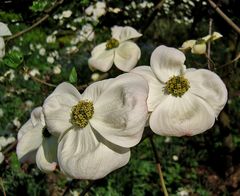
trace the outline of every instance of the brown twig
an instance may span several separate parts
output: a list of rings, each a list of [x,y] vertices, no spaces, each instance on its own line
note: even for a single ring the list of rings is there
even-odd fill
[[[16,147],[17,143],[17,141],[14,141],[13,143],[6,148],[3,152],[4,156],[5,155],[14,148]]]
[[[50,15],[50,11],[51,13],[58,5],[62,4],[64,0],[58,0],[60,1],[56,1],[54,5],[44,12],[48,14],[45,15],[36,22],[31,26],[19,32],[18,32],[15,34],[6,38],[5,40],[6,42],[11,40],[22,35],[23,34],[31,30],[42,23],[46,20],[47,20]]]
[[[152,148],[152,150],[153,150],[156,163],[157,169],[159,175],[160,181],[160,185],[162,188],[164,195],[164,196],[168,196],[168,194],[165,184],[163,176],[163,171],[162,173],[160,162],[160,158],[158,154],[154,143],[153,138],[151,135],[149,138]]]
[[[57,85],[52,84],[38,78],[34,76],[31,76],[29,73],[30,78],[37,82],[38,82],[51,87],[57,87]]]
[[[239,35],[240,33],[240,29],[227,15],[215,4],[212,0],[208,0],[209,4],[211,5],[214,10],[216,10],[216,12],[230,25]]]
[[[207,46],[208,46],[207,52],[208,60],[208,69],[211,70],[211,61],[208,59],[211,59],[211,41],[209,41]],[[209,20],[209,35],[212,35],[212,26],[213,20],[211,17]]]

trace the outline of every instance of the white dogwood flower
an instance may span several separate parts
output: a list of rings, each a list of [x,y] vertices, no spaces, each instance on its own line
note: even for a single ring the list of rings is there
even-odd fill
[[[114,79],[110,79],[93,83],[81,95],[75,87],[68,83],[61,83],[50,96],[44,102],[43,109],[46,119],[46,123],[49,129],[49,133],[61,138],[58,147],[58,160],[61,170],[70,177],[80,179],[97,179],[102,178],[111,172],[127,164],[130,158],[130,148],[136,145],[141,139],[147,117],[147,106],[146,102],[148,91],[148,87],[147,83],[142,77],[135,74],[128,73],[120,76]]]
[[[42,112],[42,107],[38,107],[33,110],[31,114],[31,118],[22,126],[18,133],[18,139],[17,150],[16,148],[18,159],[22,162],[36,162],[39,169],[44,172],[49,172],[55,170],[57,163],[57,138],[53,137],[48,131],[45,126],[44,116]]]
[[[164,46],[160,46],[154,50],[151,56],[151,62],[150,60],[151,67],[147,66],[141,66],[136,68],[132,71],[141,75],[148,81],[149,87],[148,108],[151,113],[149,121],[150,127],[156,134],[168,136],[183,136],[185,135],[190,136],[201,133],[212,127],[217,117],[227,101],[227,90],[224,84],[217,74],[208,70],[202,69],[186,69],[184,64],[185,60],[185,55],[177,49]]]
[[[127,72],[131,70],[137,63],[141,55],[141,53],[140,49],[134,42],[130,41],[130,39],[137,38],[143,35],[139,33],[133,28],[128,26],[125,27],[115,26],[111,29],[112,31],[112,38],[106,42],[102,43],[95,47],[91,53],[91,57],[88,62],[89,66],[101,71],[106,72],[112,67],[113,63],[115,64],[117,68],[125,72]]]
[[[12,35],[12,34],[6,24],[5,24],[1,22],[0,23],[0,59],[2,59],[5,55],[5,43],[3,38],[4,36],[8,36]]]

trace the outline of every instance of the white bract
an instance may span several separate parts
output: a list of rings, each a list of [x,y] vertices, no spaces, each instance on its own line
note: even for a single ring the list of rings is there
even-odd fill
[[[151,113],[149,121],[150,127],[156,134],[168,136],[192,136],[203,132],[212,127],[217,117],[227,101],[227,90],[224,84],[217,74],[208,70],[202,69],[186,69],[184,64],[185,60],[185,55],[177,49],[164,46],[160,46],[155,49],[151,56],[151,62],[150,60],[151,67],[147,66],[141,66],[134,69],[133,72],[142,75],[147,80],[149,85],[148,108]]]
[[[12,34],[6,24],[5,24],[1,22],[0,23],[0,61],[5,55],[5,43],[3,38],[4,36],[8,36],[12,35]]]
[[[39,169],[44,172],[49,172],[55,170],[57,165],[57,138],[53,137],[48,131],[45,126],[44,116],[42,112],[42,107],[38,107],[33,110],[31,114],[31,118],[22,126],[18,133],[18,139],[17,150],[16,148],[18,159],[22,162],[36,162]]]
[[[206,53],[207,48],[206,43],[207,45],[207,42],[216,40],[222,37],[222,35],[220,33],[216,32],[212,33],[214,34],[208,35],[197,40],[188,40],[183,43],[180,49],[181,50],[186,50],[191,49],[191,52],[194,54],[202,54]]]
[[[101,71],[106,72],[112,67],[113,63],[115,64],[117,68],[125,72],[127,72],[131,70],[137,63],[141,55],[141,53],[140,49],[134,42],[130,41],[130,39],[137,38],[143,35],[139,33],[133,28],[128,26],[125,27],[115,26],[112,29],[112,38],[106,42],[102,43],[95,47],[91,53],[91,57],[88,62],[89,66]]]
[[[80,179],[97,179],[102,178],[111,172],[127,164],[130,158],[130,148],[136,145],[141,139],[147,117],[147,106],[146,101],[148,93],[148,86],[146,81],[140,75],[127,73],[114,79],[110,79],[93,83],[81,95],[75,87],[68,83],[61,83],[50,96],[44,102],[43,108],[49,132],[57,137],[61,138],[58,147],[58,160],[61,170],[70,177]]]

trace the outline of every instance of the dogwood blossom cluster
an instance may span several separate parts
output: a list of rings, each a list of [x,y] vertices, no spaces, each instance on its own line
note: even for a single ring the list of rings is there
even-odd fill
[[[79,179],[97,179],[102,178],[111,172],[127,164],[130,158],[130,149],[140,142],[145,126],[149,126],[154,133],[164,136],[192,136],[203,132],[211,128],[227,100],[227,89],[218,75],[206,69],[185,68],[185,55],[180,50],[162,45],[157,47],[152,53],[150,60],[150,66],[139,66],[134,68],[140,57],[141,52],[138,46],[129,39],[141,37],[141,34],[131,27],[124,27],[114,26],[112,30],[112,38],[94,48],[88,62],[91,67],[105,72],[109,70],[114,63],[120,70],[127,72],[117,77],[96,82],[87,87],[82,94],[71,84],[66,82],[60,84],[45,100],[43,104],[32,111],[30,119],[22,126],[18,133],[17,155],[21,162],[36,162],[38,168],[44,172],[51,172],[58,168],[69,177]]]

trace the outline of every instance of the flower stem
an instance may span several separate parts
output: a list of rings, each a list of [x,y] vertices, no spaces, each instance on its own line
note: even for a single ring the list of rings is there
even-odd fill
[[[149,137],[153,152],[154,152],[155,159],[158,173],[159,175],[160,181],[160,185],[162,188],[164,195],[164,196],[168,196],[168,193],[166,188],[165,183],[163,176],[163,174],[160,163],[160,159],[158,154],[154,143],[153,138],[151,135],[150,137]]]

